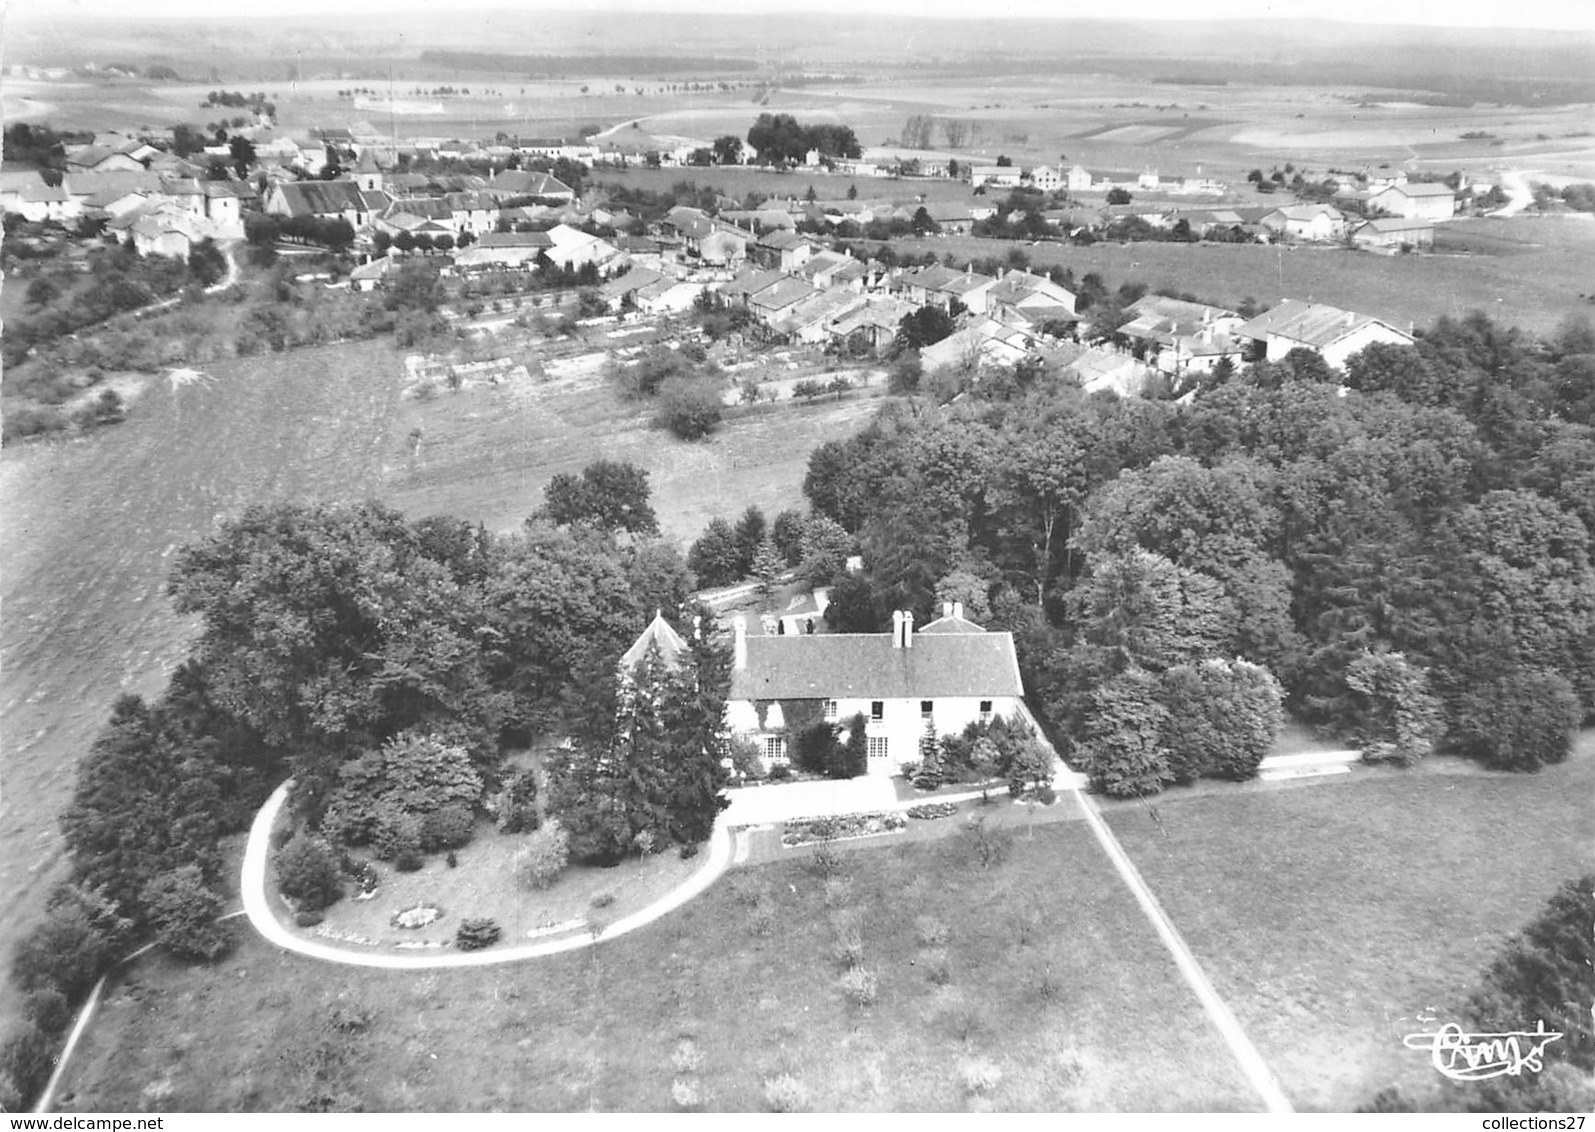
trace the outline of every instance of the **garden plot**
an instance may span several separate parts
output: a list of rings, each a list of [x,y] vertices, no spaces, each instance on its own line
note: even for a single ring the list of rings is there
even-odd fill
[[[632,857],[612,868],[571,866],[544,890],[517,884],[514,857],[527,838],[499,833],[479,822],[475,839],[453,853],[455,866],[443,854],[430,857],[417,872],[400,872],[387,862],[370,862],[378,882],[368,895],[353,892],[324,911],[321,923],[298,929],[306,934],[362,949],[420,950],[452,947],[456,931],[465,919],[487,918],[502,927],[504,945],[588,931],[641,910],[691,877],[704,864],[701,854],[685,859],[677,851]],[[407,925],[402,917],[416,908],[433,911]]]

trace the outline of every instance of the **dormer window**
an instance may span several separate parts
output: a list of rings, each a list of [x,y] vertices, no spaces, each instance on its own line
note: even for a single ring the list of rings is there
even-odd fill
[[[872,722],[879,722],[883,720],[884,712],[884,701],[876,700],[871,702],[870,713],[870,718]]]
[[[933,717],[934,707],[934,702],[931,700],[922,700],[920,703],[920,712],[923,720]]]

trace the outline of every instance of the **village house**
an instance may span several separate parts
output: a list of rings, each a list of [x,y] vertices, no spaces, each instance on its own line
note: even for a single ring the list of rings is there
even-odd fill
[[[1178,378],[1190,373],[1209,373],[1226,356],[1237,366],[1244,361],[1248,340],[1235,336],[1244,320],[1237,312],[1163,296],[1147,295],[1129,306],[1126,311],[1134,317],[1118,329],[1117,334],[1129,342],[1135,355],[1162,372]]]
[[[166,198],[185,210],[195,222],[197,230],[204,235],[219,239],[242,239],[245,235],[242,212],[245,201],[254,199],[256,195],[252,187],[246,184],[227,181],[201,181],[190,179],[164,181],[158,194],[153,194],[153,199]]]
[[[1017,188],[1021,185],[1022,173],[1018,167],[1010,165],[977,165],[970,168],[970,183],[972,188],[977,190],[984,187],[1007,188]]]
[[[652,316],[683,313],[692,309],[706,288],[703,283],[662,276],[637,289],[634,295],[634,302],[637,309],[643,313]],[[634,274],[637,268],[626,274]]]
[[[1025,177],[1031,187],[1043,192],[1053,192],[1063,188],[1065,184],[1064,174],[1058,170],[1046,165],[1040,165],[1029,170]]]
[[[995,313],[1020,312],[1037,325],[1051,320],[1074,321],[1077,301],[1076,295],[1046,277],[1034,274],[1028,270],[1011,270],[1002,276],[986,294],[988,309]]]
[[[782,275],[774,282],[757,291],[748,294],[747,305],[757,319],[767,327],[772,328],[801,301],[817,293],[815,289],[800,279]]]
[[[565,224],[559,224],[548,230],[547,234],[553,245],[547,252],[549,259],[567,270],[576,270],[591,263],[602,272],[608,264],[618,256],[618,250],[605,240]]]
[[[849,255],[831,250],[821,250],[806,260],[795,272],[815,287],[824,290],[836,288],[846,289],[856,293],[863,290],[866,274],[865,266]]]
[[[920,354],[923,371],[929,375],[948,368],[973,373],[986,366],[1010,367],[1027,358],[1034,343],[1032,335],[1021,326],[991,318],[983,318],[943,339],[922,349]]]
[[[145,163],[132,155],[138,149],[128,150],[125,146],[117,148],[90,145],[73,147],[66,154],[67,173],[142,172],[146,169]],[[155,152],[152,147],[143,147],[151,153]]]
[[[0,173],[0,210],[9,215],[17,215],[35,223],[49,221],[65,224],[76,220],[83,210],[83,200],[72,195],[64,181],[61,185],[48,186],[37,171]]]
[[[508,268],[529,269],[534,267],[539,256],[552,250],[553,241],[547,232],[513,232],[503,233],[491,232],[484,234],[473,244],[456,252],[454,258],[455,265],[462,268]]]
[[[920,741],[930,732],[938,736],[961,733],[970,723],[1023,718],[1023,690],[1011,633],[987,631],[964,618],[956,605],[916,633],[911,612],[895,611],[891,633],[748,635],[743,617],[733,622],[733,658],[726,719],[731,732],[754,739],[767,763],[787,762],[800,729],[822,721],[845,727],[856,715],[864,717],[868,774],[889,776],[899,773],[901,763],[917,759]]]
[[[307,216],[325,220],[344,220],[358,231],[367,226],[393,203],[384,191],[362,192],[357,184],[351,180],[280,182],[269,188],[263,202],[263,209],[266,213],[293,218]]]
[[[721,305],[751,310],[753,296],[787,278],[782,272],[768,269],[745,271],[713,291]]]
[[[766,232],[756,240],[751,251],[752,258],[761,266],[790,273],[801,267],[813,253],[813,246],[795,231],[778,229]]]
[[[928,216],[938,227],[942,235],[969,235],[972,231],[973,225],[976,218],[968,206],[957,202],[941,201],[928,202],[923,206]]]
[[[1455,214],[1456,195],[1449,185],[1441,183],[1417,182],[1406,182],[1390,185],[1369,194],[1367,204],[1370,211],[1381,211],[1392,216],[1433,221],[1449,221]]]
[[[951,299],[957,299],[969,311],[976,314],[985,314],[989,308],[988,296],[998,281],[992,277],[973,272],[972,268],[967,268],[960,275],[943,283],[936,291],[947,297],[946,305],[950,306]]]
[[[1083,192],[1091,192],[1093,185],[1093,179],[1091,173],[1078,163],[1071,167],[1065,175],[1065,187],[1070,193]]]
[[[504,169],[495,174],[487,185],[487,191],[500,200],[524,197],[530,197],[569,202],[574,202],[576,195],[572,188],[550,174],[532,170]]]
[[[829,327],[830,340],[849,353],[859,355],[867,353],[880,354],[893,347],[902,319],[916,310],[915,306],[902,300],[883,296],[866,296],[865,305],[851,310],[833,319]]]
[[[774,334],[800,345],[822,345],[831,339],[831,326],[836,320],[852,310],[864,305],[866,301],[862,296],[846,290],[818,291],[790,306],[770,327]]]
[[[1058,369],[1060,375],[1073,379],[1085,393],[1110,392],[1121,397],[1137,397],[1142,395],[1155,377],[1155,370],[1129,353],[1100,346],[1082,349]]]
[[[1260,219],[1261,226],[1280,239],[1308,242],[1328,242],[1343,238],[1346,230],[1346,217],[1332,206],[1321,204],[1302,204],[1276,208]]]
[[[1410,345],[1415,341],[1412,335],[1374,317],[1321,304],[1285,299],[1277,306],[1238,327],[1234,332],[1235,337],[1251,341],[1247,360],[1279,361],[1293,349],[1304,348],[1317,352],[1329,366],[1342,368],[1347,358],[1373,344]]]

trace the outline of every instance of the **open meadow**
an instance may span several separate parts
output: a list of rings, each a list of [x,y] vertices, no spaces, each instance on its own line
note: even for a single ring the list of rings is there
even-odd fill
[[[1250,1110],[1258,1106],[1168,957],[1081,823],[1070,822],[1017,833],[1007,862],[983,869],[968,837],[842,855],[842,874],[826,883],[804,859],[738,870],[659,923],[586,951],[498,967],[419,973],[340,968],[278,953],[252,937],[214,968],[183,969],[159,958],[142,961],[116,983],[63,1084],[62,1111],[291,1109],[318,1102],[400,1110],[767,1110],[765,1081],[790,1074],[814,1110],[914,1111],[977,1108],[1035,1111]],[[863,968],[875,975],[874,1002],[860,1006],[843,993],[836,927],[857,929]]]
[[[1524,928],[1562,882],[1595,869],[1595,733],[1586,730],[1569,761],[1531,775],[1490,774],[1449,758],[1407,772],[1355,770],[1352,778],[1307,789],[1218,791],[1177,801],[1178,791],[1158,801],[1156,823],[1140,803],[1109,807],[1109,823],[1298,1109],[1349,1111],[1392,1084],[1419,1098],[1440,1083],[1425,1054],[1403,1048],[1403,1035],[1427,1029],[1418,1015],[1453,1021],[1482,971],[1510,935]]]
[[[593,353],[550,364],[548,377],[496,385],[474,385],[423,401],[405,397],[385,455],[388,477],[382,493],[393,505],[413,515],[448,514],[501,530],[514,528],[542,503],[542,490],[556,473],[576,473],[598,457],[630,461],[646,470],[663,533],[690,543],[715,516],[733,518],[752,503],[771,513],[804,506],[801,490],[810,452],[822,442],[860,429],[880,407],[882,392],[878,385],[807,405],[787,402],[729,409],[722,429],[704,441],[687,444],[653,424],[653,404],[624,400],[603,374],[604,355]]]
[[[174,613],[165,592],[166,572],[177,548],[210,532],[216,522],[253,503],[362,498],[379,488],[379,459],[395,407],[397,385],[382,379],[392,349],[373,343],[217,363],[200,381],[179,385],[153,378],[135,399],[127,422],[80,440],[6,447],[0,465],[6,536],[0,543],[5,616],[0,631],[0,714],[4,718],[5,789],[0,808],[0,890],[9,893],[11,912],[0,925],[0,954],[36,921],[49,886],[59,875],[62,846],[55,818],[71,797],[75,763],[100,730],[118,693],[157,695],[186,650],[194,627]]]

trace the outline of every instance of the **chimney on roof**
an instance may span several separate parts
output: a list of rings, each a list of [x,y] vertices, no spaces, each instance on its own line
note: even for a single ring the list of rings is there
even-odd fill
[[[953,602],[952,616],[959,621],[964,619],[964,608],[962,602]]]
[[[952,618],[954,615],[954,603],[950,601],[943,601],[943,618]]]
[[[893,621],[893,649],[899,649],[903,647],[903,612],[900,610],[894,610],[892,615]]]
[[[746,619],[743,615],[739,614],[733,618],[733,666],[735,670],[741,671],[747,669],[747,624]]]
[[[913,622],[913,615],[911,611],[905,610],[903,614],[903,646],[906,650],[912,647]]]

